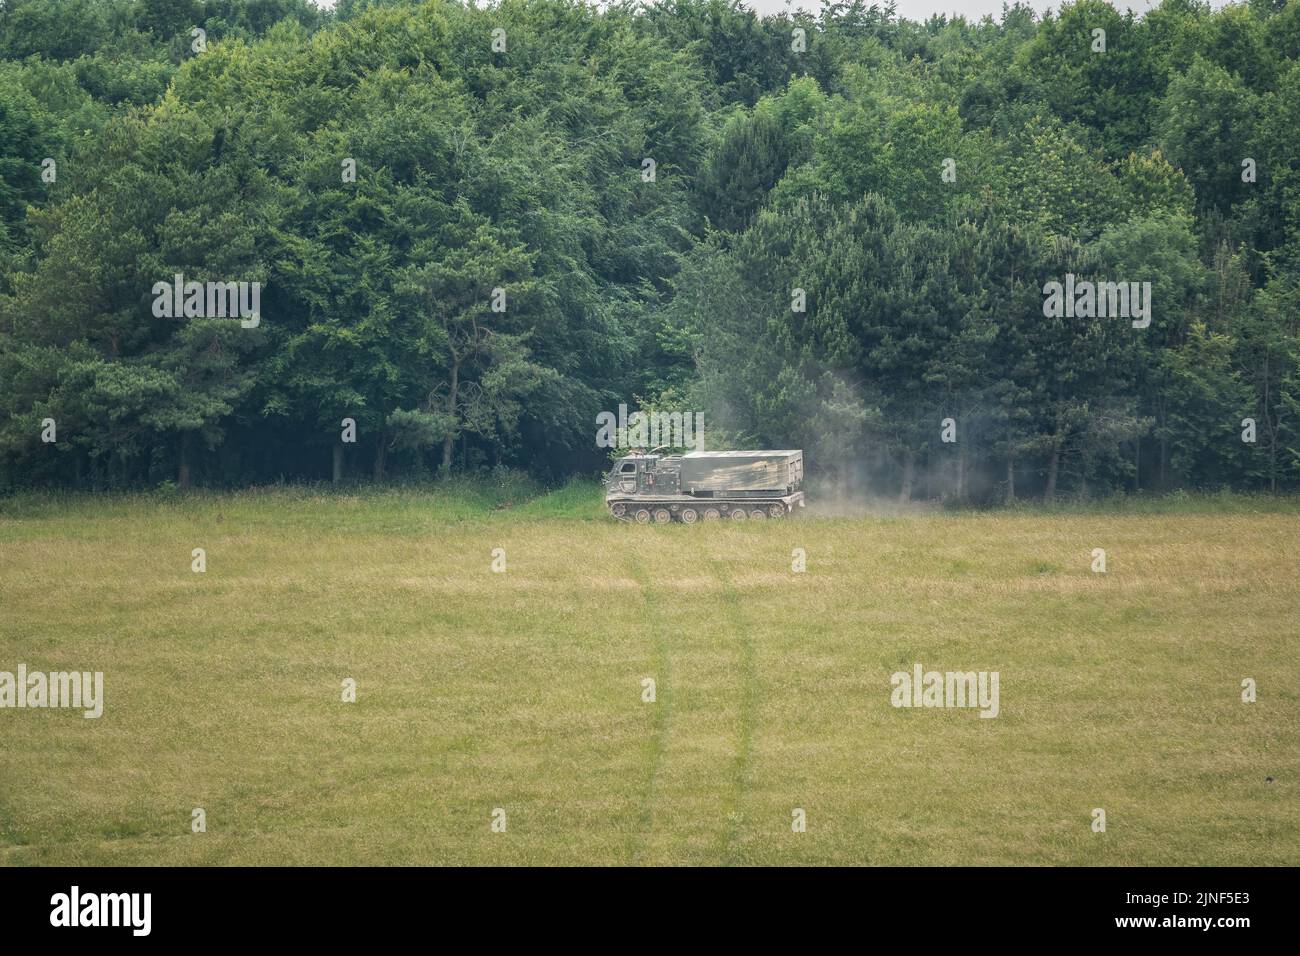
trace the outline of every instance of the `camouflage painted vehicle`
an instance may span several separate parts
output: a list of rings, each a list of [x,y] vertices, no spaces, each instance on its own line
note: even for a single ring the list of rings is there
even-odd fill
[[[676,520],[690,525],[699,520],[728,519],[738,521],[785,517],[794,509],[804,507],[802,451],[798,450],[766,450],[710,452],[698,451],[680,455],[657,454],[658,449],[647,453],[636,451],[617,461],[607,476],[606,502],[612,514],[623,521],[666,523]]]

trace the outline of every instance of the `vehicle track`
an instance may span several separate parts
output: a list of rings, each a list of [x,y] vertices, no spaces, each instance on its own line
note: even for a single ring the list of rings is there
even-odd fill
[[[628,859],[631,864],[640,864],[654,826],[654,803],[659,775],[671,726],[673,696],[672,691],[668,637],[658,612],[658,597],[648,583],[644,570],[633,557],[627,563],[628,575],[639,587],[645,612],[645,620],[653,636],[655,660],[653,677],[656,683],[656,703],[654,713],[654,729],[648,744],[648,771],[640,801],[637,830],[630,837],[628,843]]]
[[[729,866],[735,864],[736,839],[743,819],[743,805],[750,781],[755,717],[757,710],[759,692],[756,653],[745,618],[741,597],[732,584],[725,564],[716,560],[712,562],[713,571],[722,586],[722,594],[735,637],[741,685],[738,738],[731,773],[731,789],[724,807],[724,827],[720,837],[717,856],[720,865]]]

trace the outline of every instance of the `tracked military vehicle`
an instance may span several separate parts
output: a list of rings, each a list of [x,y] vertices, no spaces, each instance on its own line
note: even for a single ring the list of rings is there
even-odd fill
[[[681,455],[658,454],[659,448],[648,453],[637,451],[617,461],[608,475],[606,501],[611,513],[621,520],[644,524],[726,519],[736,521],[780,518],[805,505],[804,493],[800,490],[803,478],[803,459],[801,450],[694,452]]]

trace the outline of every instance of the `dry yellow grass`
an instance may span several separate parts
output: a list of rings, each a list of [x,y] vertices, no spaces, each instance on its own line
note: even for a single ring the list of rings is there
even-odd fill
[[[0,864],[452,863],[1293,864],[1300,861],[1300,517],[1293,509],[1223,514],[1010,513],[811,519],[743,526],[635,527],[603,520],[593,490],[577,487],[555,500],[492,512],[484,503],[412,493],[341,497],[291,493],[0,505],[0,669],[103,670],[107,701],[99,721],[67,711],[0,710]],[[890,674],[919,662],[934,670],[998,670],[1002,715],[890,707]],[[1108,574],[1089,571],[1094,547],[1107,549]],[[207,811],[208,833],[190,833],[193,808]],[[1106,808],[1107,832],[1090,831],[1092,808]],[[194,547],[207,549],[207,573],[190,571]],[[1241,681],[1258,681],[1259,701],[1242,703]],[[341,681],[357,680],[358,702],[341,702]],[[642,678],[657,680],[657,702],[642,703]],[[791,832],[792,809],[806,809],[807,833]],[[793,548],[806,549],[807,572],[791,573]],[[493,808],[506,809],[507,832],[491,832]],[[507,572],[489,570],[495,547],[506,549]]]

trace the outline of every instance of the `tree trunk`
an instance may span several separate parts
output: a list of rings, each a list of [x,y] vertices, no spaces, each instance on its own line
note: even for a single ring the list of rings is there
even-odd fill
[[[1274,426],[1272,416],[1270,412],[1271,396],[1270,363],[1266,352],[1264,367],[1264,398],[1261,417],[1267,426],[1269,434],[1269,452],[1270,494],[1277,495],[1277,430]]]
[[[446,407],[447,413],[452,424],[456,421],[456,413],[458,394],[459,362],[458,360],[451,365],[450,382]],[[450,475],[456,434],[453,426],[444,438],[442,454],[441,474],[444,479]]]
[[[344,450],[342,442],[336,442],[333,448],[332,473],[332,483],[336,485],[340,483],[343,477],[344,457]]]
[[[1006,502],[1014,501],[1016,496],[1015,489],[1015,460],[1013,454],[1008,453],[1006,461]]]
[[[384,478],[385,473],[387,446],[386,435],[381,429],[378,438],[373,470],[374,480],[380,483]]]
[[[1277,494],[1277,446],[1276,433],[1273,432],[1270,437],[1270,450],[1269,454],[1270,466],[1270,494],[1276,496]]]
[[[1058,475],[1061,450],[1059,441],[1053,445],[1049,461],[1044,496],[1044,504],[1054,504]]]
[[[902,481],[899,496],[899,503],[908,503],[911,499],[914,478],[914,472],[915,454],[913,450],[907,448],[903,454],[903,468]]]
[[[967,495],[967,455],[965,446],[963,443],[959,449],[957,465],[957,487],[956,494],[958,502],[964,503]]]
[[[181,437],[178,474],[178,484],[181,490],[188,490],[191,486],[190,450],[191,438],[191,433],[183,432]]]

